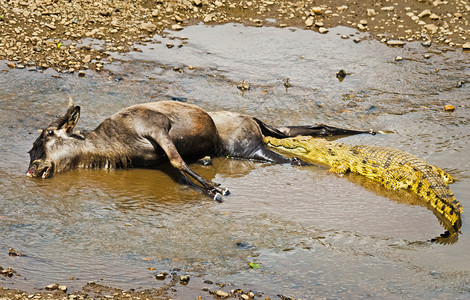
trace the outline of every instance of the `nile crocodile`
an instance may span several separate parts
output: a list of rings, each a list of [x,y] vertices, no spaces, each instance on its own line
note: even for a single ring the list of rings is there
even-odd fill
[[[298,136],[300,137],[279,139],[271,137],[265,137],[265,143],[269,146],[282,152],[288,153],[310,162],[317,162],[328,165],[333,172],[339,173],[354,172],[379,182],[385,187],[392,190],[401,189],[408,189],[417,194],[425,200],[428,206],[433,209],[448,231],[443,237],[457,236],[461,226],[461,217],[462,207],[453,194],[448,185],[453,182],[453,178],[441,169],[428,164],[423,160],[409,153],[400,150],[378,146],[362,145],[349,145],[317,138]]]

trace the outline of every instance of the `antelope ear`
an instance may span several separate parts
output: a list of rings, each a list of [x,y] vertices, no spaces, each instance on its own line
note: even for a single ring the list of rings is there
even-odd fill
[[[62,127],[67,133],[71,133],[76,125],[79,119],[80,115],[80,108],[79,106],[75,106],[74,108],[69,110],[67,113],[66,117],[66,121],[63,127]]]

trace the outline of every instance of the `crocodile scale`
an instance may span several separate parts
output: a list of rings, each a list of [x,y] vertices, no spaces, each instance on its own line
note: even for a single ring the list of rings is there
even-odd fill
[[[388,189],[409,189],[421,197],[441,216],[450,223],[453,231],[458,232],[461,226],[461,217],[462,207],[453,194],[448,185],[453,182],[453,178],[448,174],[439,168],[428,164],[423,160],[409,153],[397,149],[367,145],[349,145],[317,138],[298,136],[300,137],[279,139],[271,137],[266,137],[265,142],[268,146],[281,152],[293,155],[312,163],[316,162],[330,166],[332,171],[338,173],[354,172],[379,182]]]

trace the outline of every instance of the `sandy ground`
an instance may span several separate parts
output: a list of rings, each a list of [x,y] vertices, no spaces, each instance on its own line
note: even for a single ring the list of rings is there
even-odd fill
[[[234,22],[243,23],[250,26],[273,26],[282,27],[291,26],[308,29],[327,34],[329,28],[341,25],[356,28],[361,31],[368,32],[374,37],[391,46],[398,46],[411,41],[421,41],[424,47],[437,45],[460,49],[470,49],[470,3],[464,0],[434,1],[430,0],[360,1],[321,0],[316,1],[226,0],[209,1],[205,0],[136,1],[44,0],[12,0],[0,2],[0,59],[11,68],[53,68],[59,72],[79,73],[86,69],[100,70],[113,61],[113,52],[139,51],[138,44],[152,41],[160,36],[164,36],[170,31],[177,31],[188,25],[200,23],[212,24]],[[115,299],[168,299],[168,288],[140,291],[125,291],[92,283],[85,286],[78,292],[47,290],[31,293],[0,287],[0,299],[82,299],[97,289],[110,295]],[[104,41],[99,49],[87,47],[87,39],[95,39]]]
[[[255,26],[293,26],[310,29],[328,35],[328,28],[340,25],[348,26],[372,33],[377,38],[385,43],[398,46],[404,42],[419,40],[426,46],[438,43],[457,48],[470,48],[470,3],[465,0],[451,0],[447,1],[435,0],[360,1],[336,0],[302,1],[242,0],[181,0],[159,1],[136,0],[132,1],[19,0],[8,0],[0,4],[0,60],[8,60],[10,68],[24,68],[28,67],[53,68],[60,72],[74,72],[85,69],[101,70],[105,64],[112,62],[115,52],[139,51],[136,42],[148,42],[170,30],[176,31],[185,26],[202,22],[207,24],[237,22]],[[104,41],[101,48],[97,49],[87,46],[87,39],[96,39]]]

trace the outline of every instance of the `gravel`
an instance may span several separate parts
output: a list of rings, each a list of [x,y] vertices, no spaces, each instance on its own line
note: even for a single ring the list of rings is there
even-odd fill
[[[254,26],[276,26],[281,27],[292,26],[317,31],[325,35],[332,26],[343,25],[369,32],[385,43],[389,40],[405,42],[416,41],[431,41],[435,44],[445,44],[451,47],[467,49],[470,38],[470,5],[468,1],[414,0],[409,1],[403,0],[381,3],[369,0],[352,2],[336,0],[305,1],[239,0],[186,0],[156,1],[136,0],[132,1],[50,0],[10,0],[0,2],[0,60],[7,60],[11,68],[26,67],[53,68],[60,72],[73,72],[86,69],[101,70],[104,65],[113,61],[112,53],[132,51],[136,42],[148,42],[159,36],[166,35],[165,31],[177,31],[186,26],[203,22],[209,24],[236,22]],[[102,42],[97,46],[89,47],[92,40]]]

